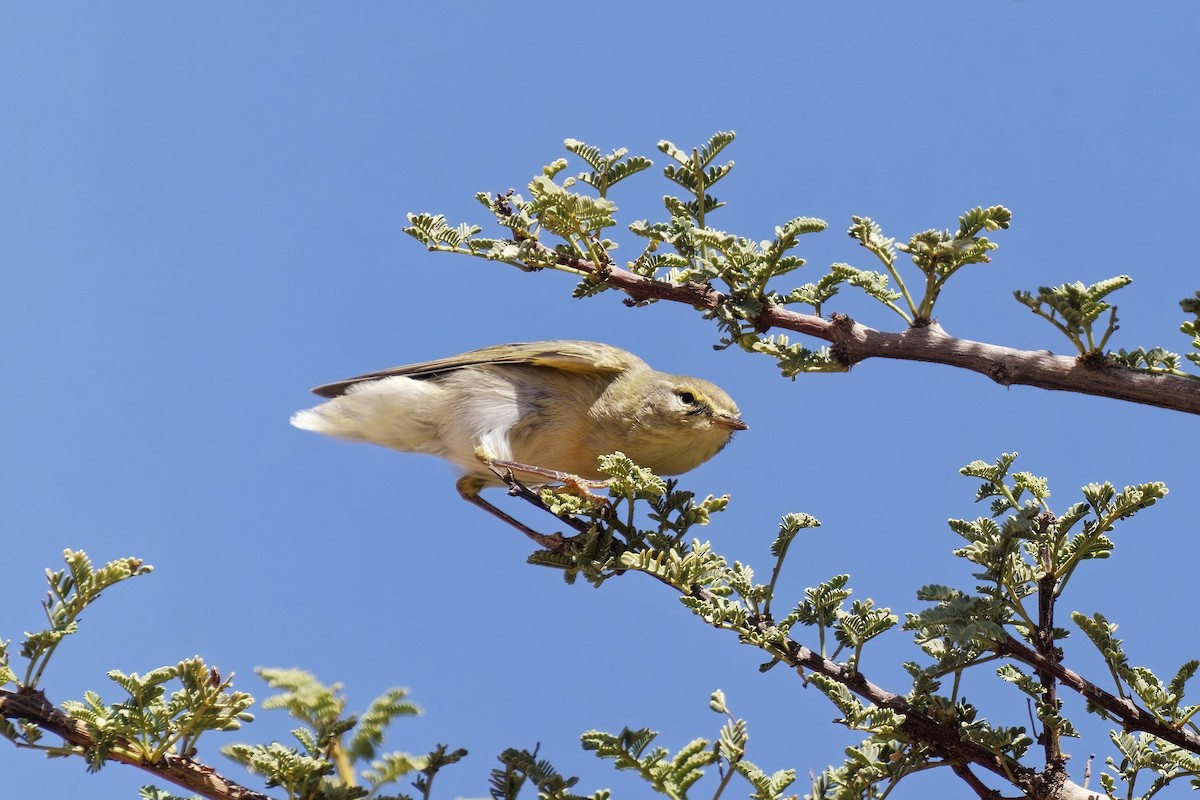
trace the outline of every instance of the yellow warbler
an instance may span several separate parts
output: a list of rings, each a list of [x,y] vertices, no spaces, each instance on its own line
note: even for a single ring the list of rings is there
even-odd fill
[[[316,387],[313,393],[331,399],[313,408],[297,412],[290,420],[297,427],[344,439],[373,443],[397,450],[439,456],[456,464],[464,473],[456,485],[462,496],[509,521],[513,520],[476,496],[483,487],[504,484],[495,467],[503,467],[524,483],[537,485],[558,481],[599,480],[598,457],[618,451],[658,474],[674,475],[693,469],[723,449],[735,431],[746,429],[736,405],[726,392],[709,381],[657,372],[639,358],[620,348],[600,343],[564,340],[496,345],[442,359],[385,370]]]

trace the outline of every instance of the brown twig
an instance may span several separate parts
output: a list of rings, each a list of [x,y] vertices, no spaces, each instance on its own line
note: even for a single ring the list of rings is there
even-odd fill
[[[270,796],[251,790],[223,777],[210,767],[186,757],[169,754],[156,763],[148,763],[135,756],[118,750],[107,754],[107,760],[129,765],[148,772],[160,780],[174,784],[211,800],[274,800]],[[26,720],[61,737],[67,744],[87,750],[97,745],[85,724],[52,705],[39,690],[0,691],[0,716],[15,720]]]
[[[1056,664],[1060,662],[1059,652],[1056,648],[1054,626],[1055,597],[1054,592],[1057,580],[1048,562],[1050,557],[1048,546],[1043,545],[1042,559],[1046,568],[1046,575],[1038,581],[1038,621],[1034,637],[1038,653],[1045,661]],[[1058,708],[1057,681],[1053,673],[1044,669],[1037,669],[1038,677],[1042,687],[1042,700],[1045,707],[1056,712]],[[1062,756],[1057,732],[1052,730],[1049,725],[1044,724],[1040,735],[1045,755],[1045,761],[1047,765],[1059,762]]]
[[[981,800],[1000,800],[1001,796],[999,792],[986,786],[965,764],[956,763],[951,765],[952,771],[970,788],[974,791]]]

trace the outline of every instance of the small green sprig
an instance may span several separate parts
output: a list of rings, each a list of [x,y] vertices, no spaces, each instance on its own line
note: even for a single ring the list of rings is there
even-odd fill
[[[1006,207],[998,206],[977,207],[960,216],[958,230],[928,230],[913,235],[906,244],[896,244],[894,239],[884,236],[879,225],[868,217],[854,217],[847,234],[873,254],[880,261],[899,288],[899,292],[888,289],[887,277],[879,273],[859,271],[848,265],[836,265],[845,276],[844,281],[860,288],[902,317],[909,325],[924,325],[931,321],[935,304],[948,279],[965,265],[990,262],[989,252],[999,246],[980,234],[984,231],[1006,229],[1011,225],[1012,214]],[[913,263],[924,276],[924,286],[920,301],[916,300],[896,265],[896,251],[909,254]],[[894,303],[902,297],[907,308],[907,312]]]
[[[745,758],[749,739],[748,726],[745,720],[734,717],[727,707],[724,693],[718,689],[710,696],[709,709],[725,717],[716,742],[700,738],[692,740],[673,755],[664,747],[651,747],[658,734],[647,728],[635,729],[625,728],[618,734],[590,730],[581,737],[584,750],[595,752],[599,758],[612,761],[617,769],[637,772],[656,792],[674,800],[686,800],[689,791],[704,775],[704,767],[717,765],[721,781],[710,796],[715,800],[721,797],[735,775],[739,775],[749,783],[754,791],[749,795],[754,800],[784,800],[784,793],[795,780],[795,770],[781,770],[769,775]]]
[[[703,768],[718,761],[718,754],[709,748],[709,742],[704,739],[695,739],[682,747],[673,757],[667,747],[651,747],[658,734],[646,728],[634,730],[625,727],[619,734],[611,734],[599,731],[588,731],[581,736],[583,750],[594,752],[599,758],[611,760],[616,769],[636,772],[655,791],[674,800],[684,800],[690,787],[704,776]]]
[[[7,650],[9,642],[4,640],[0,640],[0,687],[6,686],[10,684],[17,684],[17,677],[10,666],[9,655]]]
[[[592,170],[556,180],[569,163],[564,159],[556,159],[527,185],[531,196],[528,200],[512,191],[497,195],[485,192],[476,193],[476,199],[492,213],[499,225],[511,232],[511,239],[497,239],[478,236],[482,228],[464,223],[452,228],[442,215],[409,213],[405,232],[433,251],[458,253],[503,262],[527,271],[549,268],[578,274],[584,279],[577,291],[577,297],[593,294],[606,288],[592,276],[565,263],[559,257],[586,259],[600,267],[611,262],[610,252],[617,244],[603,236],[604,230],[614,226],[617,207],[606,195],[619,182],[652,166],[651,160],[638,156],[627,157],[626,149],[618,149],[605,156],[598,149],[572,138],[563,142],[567,150],[584,161]],[[574,190],[578,184],[596,190],[598,197]],[[542,246],[543,234],[556,239],[546,248]]]
[[[1195,318],[1182,323],[1179,330],[1192,338],[1191,345],[1195,352],[1187,353],[1183,356],[1159,347],[1147,348],[1141,347],[1131,350],[1121,349],[1114,353],[1109,354],[1110,361],[1128,368],[1151,373],[1166,374],[1200,381],[1200,376],[1185,372],[1181,369],[1183,357],[1200,366],[1200,292],[1193,298],[1185,298],[1179,302],[1184,312],[1194,314]]]
[[[269,785],[286,789],[289,800],[352,800],[369,797],[382,798],[381,790],[409,774],[417,774],[416,786],[427,799],[437,770],[466,756],[466,750],[449,751],[441,745],[425,757],[399,752],[379,754],[386,728],[397,718],[421,714],[419,707],[407,699],[408,689],[394,687],[375,699],[361,716],[347,715],[340,685],[325,685],[304,670],[259,668],[256,672],[269,686],[283,691],[262,701],[263,709],[282,709],[304,725],[291,732],[301,747],[290,747],[277,743],[262,745],[234,744],[222,749],[225,755],[266,778]]]
[[[1148,349],[1139,347],[1133,350],[1127,350],[1123,348],[1109,355],[1112,362],[1133,369],[1153,373],[1167,374],[1183,377],[1195,377],[1183,372],[1180,368],[1182,363],[1180,355],[1160,347],[1156,347]]]
[[[788,336],[781,334],[757,337],[751,344],[753,351],[765,354],[777,360],[779,368],[783,376],[794,380],[799,374],[814,372],[846,372],[849,368],[832,357],[829,347],[823,347],[817,350],[811,350],[797,343],[791,343]]]
[[[1041,286],[1036,295],[1027,291],[1014,291],[1014,297],[1040,317],[1045,319],[1069,339],[1081,355],[1085,357],[1101,355],[1109,339],[1118,328],[1117,308],[1104,300],[1109,294],[1130,284],[1133,278],[1122,275],[1086,286],[1080,282],[1051,287]],[[1094,325],[1106,310],[1109,314],[1104,332],[1098,335]]]
[[[606,790],[600,790],[588,796],[577,795],[571,791],[578,782],[578,777],[563,777],[548,760],[538,758],[539,746],[532,751],[513,748],[506,749],[498,758],[502,766],[493,770],[490,775],[489,785],[491,797],[495,800],[516,800],[526,783],[531,782],[538,793],[539,800],[609,800],[611,794]]]
[[[1039,623],[1026,600],[1040,591],[1050,591],[1055,598],[1060,597],[1083,560],[1109,557],[1114,545],[1108,534],[1118,522],[1153,504],[1168,493],[1164,484],[1155,482],[1126,487],[1119,492],[1110,484],[1090,484],[1081,489],[1085,502],[1074,504],[1059,515],[1050,510],[1047,500],[1050,495],[1046,479],[1024,472],[1008,474],[1017,454],[1004,454],[993,463],[974,461],[961,469],[963,475],[981,480],[975,500],[991,499],[991,517],[972,520],[950,520],[950,528],[969,542],[954,553],[982,567],[977,596],[949,595],[931,586],[924,590],[928,599],[937,599],[939,609],[969,631],[986,632],[985,642],[1000,636],[998,627],[1012,623],[1027,641],[1032,641]],[[947,622],[916,614],[909,626],[950,637],[957,646],[963,643],[962,631],[951,631]],[[1008,516],[999,525],[994,519],[1008,512]]]
[[[1145,733],[1136,734],[1116,731],[1110,731],[1110,738],[1122,758],[1119,762],[1110,757],[1106,758],[1106,764],[1109,769],[1100,773],[1100,784],[1110,798],[1117,796],[1115,778],[1120,778],[1126,786],[1125,797],[1141,800],[1149,800],[1174,781],[1181,778],[1191,778],[1190,784],[1193,791],[1200,786],[1200,757]],[[1135,795],[1135,789],[1141,776],[1146,772],[1153,776],[1149,785],[1144,792]]]
[[[83,753],[71,748],[62,752],[84,755],[90,771],[98,771],[116,753],[125,761],[150,765],[158,764],[167,754],[191,758],[195,754],[199,738],[206,731],[237,731],[243,723],[254,720],[248,710],[255,700],[249,694],[232,690],[232,675],[223,677],[217,669],[195,657],[142,675],[111,670],[107,676],[127,694],[126,698],[117,703],[105,704],[98,693],[86,691],[83,701],[66,701],[63,709],[85,725],[95,745]],[[172,684],[178,685],[168,694]]]
[[[1181,324],[1180,331],[1186,335],[1192,337],[1191,346],[1196,352],[1189,353],[1185,356],[1195,364],[1200,366],[1200,291],[1197,291],[1194,297],[1181,300],[1180,305],[1184,313],[1193,314],[1194,318]]]
[[[65,637],[76,632],[78,619],[84,610],[101,595],[104,590],[129,578],[151,573],[152,567],[135,558],[117,559],[96,570],[85,552],[64,550],[66,569],[55,572],[45,571],[50,587],[47,600],[42,603],[49,625],[46,629],[33,633],[27,633],[19,654],[30,661],[20,684],[22,688],[33,689],[37,687],[57,647]],[[10,673],[6,661],[1,677]]]
[[[1118,695],[1123,698],[1137,697],[1147,709],[1165,723],[1176,728],[1186,727],[1200,734],[1200,728],[1192,721],[1200,708],[1200,704],[1183,704],[1186,686],[1200,668],[1200,661],[1192,660],[1184,663],[1169,682],[1164,683],[1146,666],[1132,666],[1123,646],[1123,641],[1114,636],[1118,626],[1097,612],[1089,616],[1076,612],[1071,617],[1101,654],[1112,677]]]
[[[632,175],[650,168],[654,163],[648,159],[640,156],[626,157],[628,153],[626,148],[616,149],[604,156],[599,149],[575,139],[568,139],[564,141],[565,149],[577,156],[591,168],[590,172],[582,172],[577,175],[576,180],[595,189],[601,198],[606,197],[609,188]],[[573,182],[564,180],[564,186],[569,188]]]

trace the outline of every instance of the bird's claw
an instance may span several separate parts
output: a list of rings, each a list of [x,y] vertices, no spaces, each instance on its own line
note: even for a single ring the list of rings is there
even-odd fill
[[[516,462],[494,459],[490,459],[486,461],[489,468],[499,476],[510,488],[510,494],[514,493],[514,483],[519,480],[514,473],[519,472],[550,479],[549,482],[559,483],[566,490],[581,497],[598,506],[607,505],[608,501],[606,497],[592,493],[589,489],[607,487],[610,481],[590,480],[574,474],[561,471],[542,468]]]

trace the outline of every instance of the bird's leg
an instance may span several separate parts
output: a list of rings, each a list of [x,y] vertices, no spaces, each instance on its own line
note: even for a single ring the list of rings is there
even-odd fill
[[[607,498],[591,493],[588,489],[608,487],[610,480],[599,481],[586,479],[574,474],[505,460],[485,458],[484,462],[503,479],[515,472],[521,472],[548,478],[550,482],[562,484],[566,489],[587,499],[596,505],[603,505],[607,503]]]
[[[492,514],[523,533],[540,546],[553,552],[561,552],[563,548],[564,538],[561,533],[547,535],[539,533],[485,500],[479,494],[483,484],[479,479],[471,476],[464,476],[456,482],[456,488],[463,499]]]

